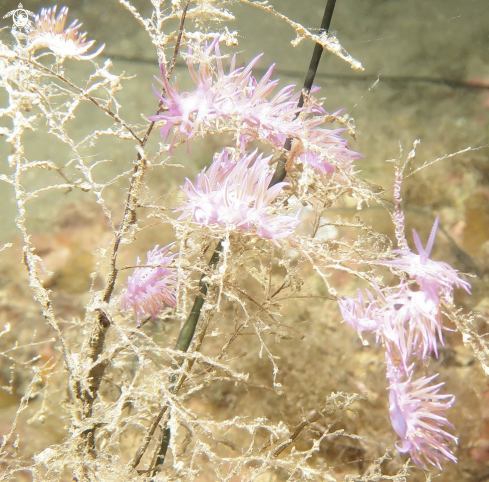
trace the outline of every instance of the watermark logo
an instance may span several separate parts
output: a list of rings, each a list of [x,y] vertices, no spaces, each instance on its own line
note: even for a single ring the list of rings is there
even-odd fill
[[[29,22],[29,17],[35,19],[35,14],[27,9],[24,9],[22,3],[19,3],[18,8],[9,12],[3,16],[4,19],[9,17],[13,17],[13,30],[19,30],[23,29],[28,26]]]

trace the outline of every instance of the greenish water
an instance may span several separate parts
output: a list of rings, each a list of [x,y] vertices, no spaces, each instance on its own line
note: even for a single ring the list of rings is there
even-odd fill
[[[489,124],[488,89],[483,90],[480,80],[489,78],[488,27],[489,3],[484,0],[449,1],[441,0],[370,0],[366,1],[338,0],[331,28],[345,48],[365,66],[365,72],[354,72],[348,65],[327,53],[323,57],[315,84],[322,87],[321,94],[327,98],[324,105],[330,113],[343,108],[354,117],[357,125],[357,141],[351,141],[352,147],[366,156],[358,165],[369,181],[387,186],[392,178],[383,161],[398,156],[399,140],[407,151],[415,139],[421,139],[418,155],[419,160],[430,160],[469,146],[476,147],[489,143]],[[124,118],[137,121],[154,110],[155,98],[151,90],[152,76],[158,72],[154,50],[149,39],[132,16],[115,1],[69,1],[70,19],[78,18],[97,44],[106,43],[105,52],[96,60],[101,64],[106,56],[113,59],[115,72],[124,71],[129,75],[137,75],[136,79],[125,83],[119,97]],[[292,29],[269,14],[246,6],[232,5],[231,9],[238,19],[228,26],[239,31],[240,42],[238,62],[247,62],[260,52],[266,53],[258,66],[257,74],[264,71],[272,62],[276,63],[276,74],[283,82],[301,84],[309,61],[312,45],[305,40],[295,49],[289,43],[295,37]],[[320,23],[323,1],[278,0],[273,3],[276,9],[312,29]],[[40,131],[29,136],[25,153],[30,158],[60,160],[69,152]],[[104,153],[87,150],[86,155],[117,159],[118,163],[107,163],[97,168],[102,180],[120,171],[120,161],[129,166],[135,153],[116,143],[107,143]],[[461,167],[476,178],[487,176],[487,150],[445,161],[441,170],[452,173]],[[79,111],[71,129],[79,136],[90,131],[94,125],[107,125],[106,120],[95,115],[91,105]],[[12,220],[15,215],[9,188],[0,190],[0,201],[4,207],[0,216],[4,237],[9,238],[16,234]],[[66,64],[69,78],[82,82],[90,74],[90,66],[85,63],[73,61]],[[198,159],[194,151],[189,159],[183,151],[178,161],[186,166],[206,164],[206,157]],[[182,88],[192,85],[181,59],[176,70]],[[35,12],[48,3],[31,0],[23,6]],[[35,216],[42,225],[43,197],[36,201]],[[133,3],[145,14],[149,13],[149,3],[141,0]],[[0,5],[3,13],[15,8],[18,2],[8,1]],[[61,200],[60,196],[44,196],[49,206]],[[0,153],[4,162],[10,146],[2,146]],[[155,131],[152,138],[153,146],[159,140]],[[3,38],[8,41],[9,34],[4,31]],[[430,200],[421,200],[423,207]],[[380,82],[371,88],[378,77]],[[12,20],[4,19],[6,26]]]

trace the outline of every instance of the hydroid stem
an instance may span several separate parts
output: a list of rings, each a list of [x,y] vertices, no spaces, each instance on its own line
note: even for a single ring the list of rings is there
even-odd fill
[[[316,43],[313,52],[309,68],[306,75],[301,95],[298,102],[298,108],[303,107],[304,101],[304,93],[309,94],[313,84],[324,48],[320,44]],[[320,34],[322,34],[329,31],[336,0],[328,0],[322,21],[320,30]],[[286,173],[285,165],[287,160],[283,155],[278,161],[274,175],[270,183],[269,188],[284,180]],[[290,152],[292,144],[292,138],[288,138],[283,147]]]

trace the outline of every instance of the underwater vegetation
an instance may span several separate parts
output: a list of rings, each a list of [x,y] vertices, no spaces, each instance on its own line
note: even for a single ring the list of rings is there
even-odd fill
[[[444,230],[443,213],[437,215],[424,246],[424,232],[413,230],[414,253],[406,236],[406,183],[459,151],[415,167],[417,140],[410,154],[391,161],[386,189],[365,180],[360,167],[369,160],[355,149],[356,126],[344,109],[327,111],[328,102],[314,83],[322,53],[336,56],[358,72],[363,69],[329,30],[336,2],[328,0],[320,30],[307,28],[277,11],[269,2],[238,0],[291,26],[297,36],[292,45],[309,40],[315,48],[303,89],[274,78],[275,63],[257,76],[263,53],[241,64],[237,32],[229,30],[231,2],[211,0],[151,0],[149,17],[127,0],[118,0],[152,42],[157,55],[161,77],[144,79],[152,112],[141,109],[137,123],[124,111],[123,92],[131,77],[116,73],[110,58],[100,61],[111,45],[96,45],[64,6],[45,8],[21,25],[14,24],[9,39],[0,41],[0,85],[8,102],[1,109],[1,133],[10,149],[0,179],[10,189],[19,236],[1,249],[22,259],[24,277],[17,282],[18,304],[5,293],[3,303],[10,316],[46,324],[46,332],[28,329],[28,340],[6,323],[0,353],[9,365],[9,375],[0,374],[5,391],[13,395],[17,379],[24,390],[1,444],[0,457],[5,480],[155,480],[271,480],[405,480],[409,477],[447,476],[459,459],[484,460],[484,444],[456,447],[465,428],[452,421],[460,393],[450,381],[449,350],[462,345],[469,362],[462,364],[482,388],[488,352],[484,336],[485,315],[469,310],[471,296],[483,299],[478,278],[472,283],[433,247],[440,231],[457,246]],[[43,210],[53,218],[54,234],[39,235],[32,225],[37,199],[62,197],[61,207]],[[32,132],[58,143],[52,160],[32,156],[30,136]],[[71,80],[72,61],[80,61],[91,73],[82,80]],[[25,437],[30,427],[53,426],[50,437]],[[180,88],[173,74],[180,56],[187,67],[178,76],[188,88]],[[357,214],[374,206],[380,209],[368,223]],[[205,158],[205,168],[190,169],[192,154]],[[91,122],[78,125],[84,109],[89,110]],[[459,256],[469,267],[471,258],[458,247]],[[187,164],[186,178],[177,174]]]

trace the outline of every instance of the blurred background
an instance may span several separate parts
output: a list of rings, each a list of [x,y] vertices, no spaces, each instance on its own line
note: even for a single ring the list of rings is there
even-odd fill
[[[347,51],[365,66],[365,72],[352,71],[347,64],[326,52],[322,58],[315,84],[321,87],[320,95],[325,97],[324,107],[331,113],[341,109],[355,118],[358,139],[350,141],[351,147],[366,156],[356,164],[366,179],[385,188],[392,184],[392,171],[384,160],[399,157],[399,144],[408,152],[416,139],[422,140],[417,152],[417,165],[469,147],[476,148],[489,144],[489,4],[482,0],[447,1],[443,0],[338,0],[331,28]],[[455,228],[452,238],[472,256],[479,256],[489,233],[489,205],[486,192],[489,170],[488,150],[483,148],[441,162],[406,183],[404,195],[406,208],[422,210],[426,215],[441,214],[444,228]],[[114,70],[137,78],[124,84],[124,89],[119,95],[124,119],[135,122],[153,113],[155,98],[151,88],[153,76],[159,74],[155,52],[150,40],[130,13],[115,1],[67,1],[70,11],[68,22],[78,17],[89,37],[107,45],[97,60],[100,64],[107,56],[114,62]],[[275,76],[285,84],[302,84],[313,46],[307,39],[294,49],[289,42],[296,37],[291,28],[268,13],[238,2],[228,7],[237,18],[227,26],[239,32],[238,64],[246,64],[259,53],[265,53],[255,71],[259,77],[271,63],[276,63]],[[320,0],[276,0],[273,4],[277,10],[313,30],[321,21],[324,5]],[[2,188],[0,218],[3,237],[16,236],[8,190]],[[221,147],[213,145],[194,150],[188,159],[183,149],[178,155],[187,169],[196,163],[199,168],[209,163],[209,154]],[[34,135],[32,143],[36,157],[55,158],[58,152],[56,144]],[[83,62],[67,61],[66,68],[72,79],[86,80],[92,68]],[[94,116],[90,109],[82,109],[77,116],[76,129],[82,134],[92,127]],[[180,57],[175,70],[181,89],[193,88],[184,63]],[[49,3],[31,0],[23,6],[36,13]],[[134,4],[145,16],[151,12],[150,1],[136,0]],[[0,5],[1,16],[18,7],[17,2],[5,1]],[[132,161],[133,152],[115,152],[116,156]],[[432,222],[418,213],[417,227]],[[12,18],[1,19],[4,27],[10,27]],[[3,35],[7,42],[9,32],[4,30]],[[158,137],[154,131],[152,140],[157,143]],[[100,170],[111,170],[110,164]]]

